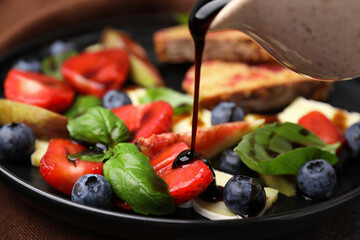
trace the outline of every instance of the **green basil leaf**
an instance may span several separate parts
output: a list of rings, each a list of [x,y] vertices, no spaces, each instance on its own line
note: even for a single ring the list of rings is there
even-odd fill
[[[173,199],[169,192],[168,186],[162,178],[158,177],[150,163],[149,158],[140,152],[135,145],[128,143],[120,143],[114,147],[114,156],[105,162],[103,168],[104,176],[110,183],[115,194],[120,198],[128,203],[132,207],[135,212],[141,213],[146,215],[151,214],[159,215],[172,213],[175,209]]]
[[[151,88],[148,88],[145,95],[144,96],[140,98],[140,103],[149,103],[154,101],[161,100],[165,101],[172,105],[174,112],[175,115],[183,113],[191,110],[192,109],[193,101],[193,97],[189,95],[181,93],[172,89],[164,87],[155,87]]]
[[[244,136],[242,140],[234,150],[235,150],[245,164],[250,168],[259,173],[269,175],[281,175],[283,174],[296,175],[299,167],[307,161],[320,158],[327,160],[330,164],[334,164],[339,160],[334,154],[339,146],[339,144],[327,144],[320,139],[314,134],[297,124],[289,123],[274,123],[265,125],[257,129],[251,133]]]
[[[69,160],[74,159],[79,159],[84,161],[97,162],[102,162],[112,157],[112,151],[108,151],[103,153],[94,153],[93,151],[89,150],[84,150],[86,151],[81,151],[81,152],[69,155],[68,154],[68,158]]]
[[[93,144],[98,143],[102,143],[110,147],[114,147],[117,143],[128,141],[130,134],[128,129],[122,120],[117,117],[111,110],[103,108],[98,106],[88,109],[85,113],[78,117],[73,119],[70,119],[67,125],[67,128],[70,134],[70,136],[76,139],[85,141]]]
[[[84,96],[80,95],[76,97],[76,98],[73,105],[64,113],[65,116],[69,118],[74,118],[79,116],[84,113],[89,109],[96,106],[101,106],[101,99],[97,97],[89,95]]]
[[[67,58],[77,55],[79,53],[78,52],[74,50],[62,54],[49,56],[43,58],[41,66],[42,72],[46,75],[52,76],[56,78],[61,79],[63,78],[61,72],[60,73],[60,68],[62,64]]]

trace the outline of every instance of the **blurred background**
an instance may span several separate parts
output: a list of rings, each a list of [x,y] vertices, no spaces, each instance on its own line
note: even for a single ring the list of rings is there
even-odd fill
[[[25,1],[21,0],[0,0],[0,54],[10,50],[16,46],[32,38],[47,32],[66,27],[71,25],[99,19],[103,19],[130,14],[150,14],[179,13],[188,12],[196,0],[130,0],[56,0],[29,0]]]

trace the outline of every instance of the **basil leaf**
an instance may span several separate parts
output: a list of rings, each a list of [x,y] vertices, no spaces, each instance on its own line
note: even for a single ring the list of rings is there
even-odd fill
[[[108,151],[103,153],[94,153],[94,151],[88,150],[84,150],[86,151],[81,151],[81,152],[69,155],[68,154],[68,158],[69,160],[74,159],[78,159],[86,161],[95,162],[102,162],[112,157],[112,151]]]
[[[88,109],[85,113],[78,117],[73,119],[70,119],[67,125],[67,128],[69,132],[71,137],[91,143],[102,143],[110,147],[114,147],[117,143],[128,141],[130,134],[128,129],[122,120],[117,117],[111,110],[103,108],[98,106]]]
[[[44,74],[47,75],[60,79],[62,79],[63,78],[61,72],[60,73],[60,68],[62,64],[67,58],[77,55],[79,53],[78,52],[74,50],[61,54],[48,56],[48,57],[43,58],[41,66],[41,69]]]
[[[334,154],[339,146],[339,144],[327,144],[320,139],[314,134],[297,124],[289,123],[274,123],[265,125],[257,129],[251,133],[244,136],[242,140],[234,150],[235,150],[245,164],[250,168],[259,173],[269,175],[279,175],[283,174],[296,175],[299,168],[307,161],[320,158],[326,160],[331,164],[337,163],[338,159]]]
[[[145,95],[144,96],[140,98],[140,103],[149,103],[154,101],[161,100],[165,101],[172,105],[174,112],[175,115],[183,113],[188,111],[192,109],[193,101],[193,97],[189,95],[181,93],[172,89],[164,87],[155,87],[151,88],[148,88]]]
[[[97,97],[89,95],[85,96],[78,95],[76,98],[73,105],[64,113],[65,116],[69,118],[74,118],[79,116],[84,113],[89,109],[96,106],[101,106],[101,99]]]
[[[158,177],[150,163],[149,158],[140,152],[135,145],[128,143],[120,143],[114,147],[114,156],[105,162],[103,169],[105,178],[109,181],[115,194],[120,198],[128,203],[132,207],[135,212],[141,213],[146,215],[151,214],[159,215],[172,213],[175,209],[175,207],[172,196],[170,195],[168,187],[166,183],[162,178]]]

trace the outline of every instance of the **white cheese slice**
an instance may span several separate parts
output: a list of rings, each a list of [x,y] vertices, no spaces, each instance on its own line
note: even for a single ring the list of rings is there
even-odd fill
[[[140,104],[140,100],[146,93],[146,88],[136,87],[137,88],[133,88],[125,89],[126,94],[127,94],[130,99],[132,103],[132,105],[136,106]]]
[[[38,167],[42,158],[46,152],[48,148],[49,142],[50,141],[42,140],[38,140],[38,138],[35,142],[35,151],[32,153],[31,158],[31,162],[32,166]]]

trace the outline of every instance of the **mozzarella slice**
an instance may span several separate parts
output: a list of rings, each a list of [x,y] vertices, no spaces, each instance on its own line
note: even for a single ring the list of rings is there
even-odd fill
[[[228,209],[223,201],[211,202],[205,201],[200,198],[193,199],[193,207],[196,212],[201,215],[209,219],[213,220],[236,219],[241,219],[241,217]],[[271,207],[278,197],[278,190],[271,188],[266,187],[264,188],[266,195],[266,204],[260,215],[264,214],[265,211]],[[217,185],[224,187],[228,181],[233,175],[216,170],[215,169],[216,181]]]
[[[136,106],[140,104],[140,100],[146,93],[146,88],[136,87],[133,88],[125,89],[126,94],[127,94],[130,99],[132,103],[132,105]]]
[[[42,158],[46,152],[49,144],[49,141],[42,140],[38,140],[38,138],[35,142],[35,151],[32,153],[31,158],[31,162],[32,166],[38,167]]]

